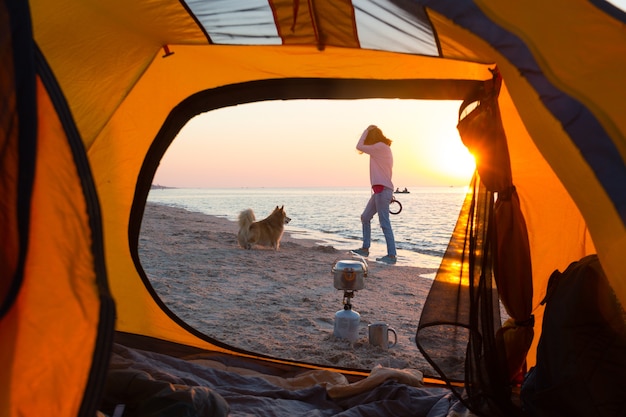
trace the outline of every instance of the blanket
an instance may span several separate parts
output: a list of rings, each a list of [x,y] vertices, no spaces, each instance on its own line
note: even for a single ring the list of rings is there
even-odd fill
[[[320,417],[327,416],[350,417],[383,417],[391,416],[456,417],[472,415],[458,400],[451,391],[445,388],[423,386],[421,373],[415,370],[375,367],[367,378],[351,383],[340,373],[326,370],[309,370],[289,378],[264,374],[256,370],[230,367],[216,361],[201,359],[187,360],[116,344],[113,349],[101,412],[112,417],[116,413],[125,416],[210,416],[221,417],[252,416],[277,417],[289,416]]]

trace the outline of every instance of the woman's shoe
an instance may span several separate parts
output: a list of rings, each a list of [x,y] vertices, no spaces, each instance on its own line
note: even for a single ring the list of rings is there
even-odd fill
[[[369,255],[369,249],[367,248],[358,248],[360,249],[352,250],[351,253],[361,256],[366,257],[370,256]]]
[[[376,261],[381,262],[387,264],[396,264],[397,260],[397,257],[393,255],[386,255],[386,256],[379,258],[376,259]]]

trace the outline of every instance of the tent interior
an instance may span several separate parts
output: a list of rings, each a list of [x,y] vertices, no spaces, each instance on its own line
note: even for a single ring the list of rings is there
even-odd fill
[[[0,414],[121,415],[188,412],[192,415],[472,415],[501,416],[524,415],[518,396],[523,373],[538,364],[548,283],[555,271],[563,271],[579,260],[597,257],[593,277],[604,277],[617,304],[626,304],[626,119],[624,113],[626,50],[625,13],[605,1],[503,2],[496,0],[428,1],[263,1],[243,2],[190,0],[34,1],[3,0],[0,4],[2,71],[2,209],[0,221],[4,242],[0,264],[0,363]],[[381,98],[462,101],[458,129],[465,145],[477,156],[477,171],[428,299],[451,300],[446,311],[426,305],[415,331],[421,352],[434,357],[427,341],[447,326],[461,329],[455,342],[467,351],[463,379],[449,376],[444,361],[432,363],[439,374],[424,380],[406,370],[340,369],[247,352],[209,337],[171,314],[155,294],[137,256],[141,223],[151,185],[163,155],[188,120],[201,113],[225,107],[268,100]],[[602,405],[606,416],[624,408],[624,396],[615,395]],[[622,363],[588,383],[626,377]],[[109,404],[103,409],[105,392],[128,406],[126,414]],[[502,301],[511,320],[501,323],[495,307]],[[558,398],[580,400],[581,396],[569,391]]]

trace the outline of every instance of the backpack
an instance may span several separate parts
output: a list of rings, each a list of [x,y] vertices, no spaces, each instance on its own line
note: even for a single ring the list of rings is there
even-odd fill
[[[526,375],[521,390],[522,407],[527,416],[538,417],[577,417],[603,417],[626,416],[626,330],[624,313],[609,284],[596,255],[590,255],[576,262],[571,263],[563,273],[556,270],[550,277],[545,298],[541,303],[546,305],[542,330],[537,349],[537,363]]]

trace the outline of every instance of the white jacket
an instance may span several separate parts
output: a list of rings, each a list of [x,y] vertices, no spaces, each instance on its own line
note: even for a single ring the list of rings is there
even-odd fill
[[[384,143],[380,142],[370,145],[365,145],[364,142],[367,136],[369,129],[368,127],[362,134],[356,146],[356,149],[366,154],[370,155],[370,181],[371,185],[382,185],[393,190],[394,188],[392,181],[393,157],[390,147]]]

